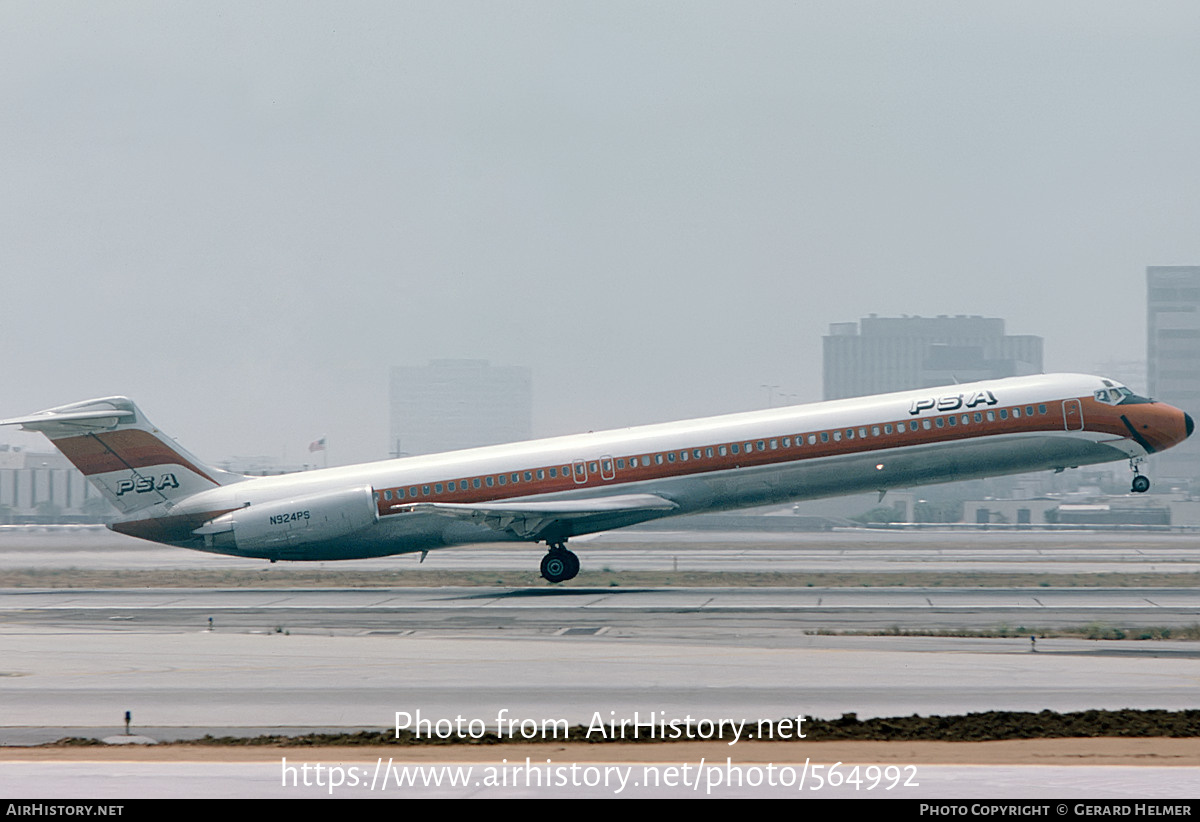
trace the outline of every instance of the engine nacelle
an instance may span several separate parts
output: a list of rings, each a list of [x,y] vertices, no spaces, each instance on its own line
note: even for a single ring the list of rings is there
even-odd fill
[[[372,525],[379,518],[371,486],[361,486],[352,489],[250,505],[210,520],[194,532],[204,537],[206,549],[224,553],[241,552],[263,552],[332,539],[350,534]]]

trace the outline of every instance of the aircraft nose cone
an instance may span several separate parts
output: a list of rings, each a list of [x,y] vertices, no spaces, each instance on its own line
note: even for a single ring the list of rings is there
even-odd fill
[[[1185,412],[1184,417],[1186,436],[1190,437],[1194,429],[1194,423],[1193,419],[1189,414]]]

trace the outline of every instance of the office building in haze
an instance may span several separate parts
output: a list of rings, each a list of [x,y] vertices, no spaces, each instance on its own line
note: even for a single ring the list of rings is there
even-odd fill
[[[872,315],[857,322],[831,323],[829,335],[823,338],[824,398],[828,400],[980,380],[1041,373],[1043,369],[1043,338],[1030,335],[1005,335],[1004,319],[962,315],[882,317]]]
[[[1155,266],[1147,268],[1147,391],[1150,396],[1181,408],[1194,416],[1200,416],[1200,291],[1200,266]],[[1153,469],[1164,478],[1187,479],[1200,478],[1200,443],[1195,435],[1186,442],[1153,459]]]
[[[390,394],[392,453],[398,456],[426,454],[530,439],[532,435],[532,376],[529,368],[491,365],[487,360],[437,359],[424,366],[395,367],[391,369]]]

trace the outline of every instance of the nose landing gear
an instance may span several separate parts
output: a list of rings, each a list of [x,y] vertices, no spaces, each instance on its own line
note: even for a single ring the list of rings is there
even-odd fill
[[[541,560],[540,570],[543,578],[552,583],[567,581],[577,576],[580,569],[580,563],[577,555],[565,547],[565,540],[549,543],[549,551]]]

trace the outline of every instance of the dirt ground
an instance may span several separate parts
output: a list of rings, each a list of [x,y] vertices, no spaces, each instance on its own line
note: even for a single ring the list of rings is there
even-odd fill
[[[967,742],[902,742],[838,741],[744,742],[733,745],[719,742],[688,742],[657,744],[560,744],[361,747],[255,746],[222,747],[185,745],[0,748],[0,761],[79,762],[186,762],[193,761],[248,762],[278,761],[281,757],[306,762],[374,762],[380,757],[398,762],[492,762],[553,759],[557,761],[665,763],[732,760],[736,763],[777,763],[800,762],[868,764],[1093,765],[1200,766],[1200,738],[1116,738],[1108,737]]]

